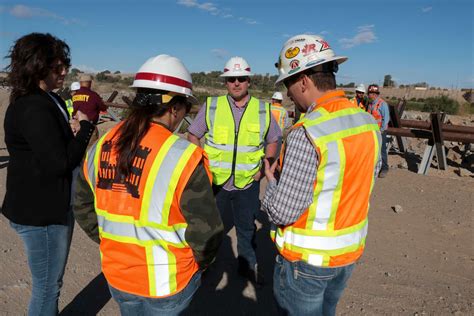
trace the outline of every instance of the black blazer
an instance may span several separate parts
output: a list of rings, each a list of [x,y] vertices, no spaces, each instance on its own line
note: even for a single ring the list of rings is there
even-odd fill
[[[94,127],[88,121],[81,121],[81,131],[74,136],[64,115],[50,96],[41,89],[32,93],[21,97],[9,105],[5,117],[4,125],[5,133],[5,142],[10,156],[7,173],[6,193],[2,209],[3,214],[14,223],[25,225],[38,226],[57,224],[66,224],[69,210],[72,178],[72,171],[81,161],[84,155]],[[66,105],[58,95],[50,93],[56,98],[67,114]]]

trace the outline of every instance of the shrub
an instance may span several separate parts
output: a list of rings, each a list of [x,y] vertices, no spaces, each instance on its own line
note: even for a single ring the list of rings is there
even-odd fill
[[[426,99],[422,110],[426,112],[445,112],[449,114],[454,114],[458,113],[460,106],[460,105],[457,101],[446,96],[440,96],[438,97],[431,97]]]
[[[423,102],[426,100],[423,98],[419,98],[418,97],[417,102]]]

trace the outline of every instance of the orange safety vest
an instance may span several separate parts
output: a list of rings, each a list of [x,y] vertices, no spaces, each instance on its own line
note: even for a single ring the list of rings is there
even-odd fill
[[[202,149],[175,135],[161,125],[153,124],[141,142],[134,160],[131,174],[123,180],[117,172],[117,156],[114,146],[113,138],[118,130],[120,123],[99,140],[88,152],[83,167],[84,174],[95,196],[94,200],[99,229],[102,270],[109,284],[119,290],[136,295],[155,298],[170,296],[184,289],[199,268],[192,251],[185,239],[187,224],[182,214],[179,204],[184,188],[199,162],[203,159],[208,175],[207,160]]]
[[[354,97],[348,100],[351,101],[353,104],[362,109],[365,111],[365,108],[362,102],[359,103],[357,99],[357,97]]]
[[[382,114],[381,116],[380,108],[382,104],[384,101],[383,99],[379,97],[375,105],[370,104],[367,111],[373,116],[377,123],[380,129],[382,127],[383,119]]]
[[[277,103],[272,103],[271,106],[271,110],[272,114],[279,126],[282,131],[285,129],[286,125],[287,114],[286,110],[281,104]]]
[[[374,172],[380,153],[381,136],[376,122],[369,114],[354,106],[345,96],[343,91],[330,91],[317,100],[315,108],[292,128],[303,127],[310,138],[319,158],[317,175],[313,188],[313,202],[303,213],[295,223],[285,226],[280,226],[271,233],[279,253],[289,261],[303,261],[311,265],[323,267],[334,267],[347,265],[356,261],[362,254],[364,249],[368,223],[367,217],[371,192],[374,184]]]

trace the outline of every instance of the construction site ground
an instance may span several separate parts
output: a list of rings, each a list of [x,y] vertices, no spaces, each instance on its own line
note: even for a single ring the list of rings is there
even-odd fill
[[[337,315],[474,315],[474,237],[473,232],[474,180],[471,169],[463,169],[462,163],[454,161],[459,154],[448,156],[448,170],[440,171],[432,168],[427,176],[419,175],[395,152],[388,155],[391,168],[386,178],[377,180],[372,197],[369,216],[369,229],[364,256],[358,263],[338,306]],[[237,271],[235,229],[230,230],[224,239],[215,263],[204,275],[201,286],[185,314],[190,315],[272,315],[276,313],[272,291],[272,275],[276,250],[269,237],[269,225],[265,214],[261,213],[257,232],[258,257],[266,282],[262,289],[255,289],[253,285],[238,276]],[[101,273],[98,246],[87,237],[80,228],[76,225],[59,304],[61,315],[119,315],[118,306],[110,297],[105,280]],[[10,227],[7,219],[0,215],[0,315],[22,315],[26,313],[31,289],[31,279],[22,243],[18,236]],[[3,201],[9,156],[4,143],[3,125],[0,131],[0,196]],[[8,101],[8,93],[0,90],[0,119],[2,123]],[[422,149],[423,143],[410,146],[411,150]],[[102,132],[112,124],[104,123],[101,127]],[[465,118],[467,125],[472,125],[472,118]],[[419,162],[419,155],[413,154],[413,159]],[[262,181],[262,192],[266,185]],[[28,199],[28,192],[23,193]]]

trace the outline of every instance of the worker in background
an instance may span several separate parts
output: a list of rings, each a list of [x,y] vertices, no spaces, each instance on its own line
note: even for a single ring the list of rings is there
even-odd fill
[[[86,114],[94,125],[97,125],[99,118],[99,113],[106,110],[107,108],[102,99],[96,92],[91,89],[92,83],[92,76],[87,74],[82,74],[80,77],[80,88],[72,98],[74,110],[73,115],[79,110]],[[97,128],[96,128],[91,138],[89,145],[92,145],[98,138],[99,134]]]
[[[380,97],[380,93],[379,86],[375,84],[371,84],[368,88],[368,95],[369,103],[367,108],[367,112],[371,114],[376,120],[381,132],[382,136],[381,154],[382,160],[382,166],[379,175],[380,178],[384,178],[387,174],[389,169],[388,163],[387,142],[387,137],[386,132],[390,119],[390,115],[388,106],[385,100]]]
[[[213,196],[207,158],[202,149],[173,134],[175,130],[197,100],[192,94],[191,75],[179,59],[166,55],[158,55],[147,60],[141,67],[136,75],[132,87],[137,90],[128,118],[103,136],[88,152],[78,179],[73,207],[76,219],[84,231],[94,240],[100,243],[102,270],[107,281],[112,295],[119,305],[122,315],[177,315],[188,306],[200,283],[201,273],[214,259],[222,239],[223,225]]]
[[[274,294],[279,307],[289,315],[335,315],[336,306],[357,261],[363,254],[367,231],[367,216],[371,191],[374,183],[379,157],[380,132],[376,122],[369,114],[362,111],[349,101],[342,90],[336,90],[335,74],[339,66],[347,57],[337,56],[326,41],[319,36],[302,34],[292,37],[283,45],[277,65],[279,72],[277,82],[283,82],[288,90],[288,95],[305,117],[296,124],[288,134],[280,179],[275,178],[276,163],[271,164],[265,159],[265,173],[269,182],[263,200],[263,209],[277,227],[272,236],[278,251],[274,273]]]
[[[69,113],[69,117],[72,117],[73,111],[73,103],[72,98],[80,88],[80,83],[78,82],[72,82],[70,88],[70,92],[71,98],[70,98],[66,100],[65,101],[68,113]]]
[[[229,218],[231,212],[237,233],[238,273],[259,286],[263,283],[262,274],[258,267],[255,249],[255,239],[256,229],[255,220],[260,210],[259,190],[260,186],[260,180],[263,175],[263,156],[272,159],[276,157],[282,132],[273,118],[269,104],[249,95],[248,90],[250,85],[251,69],[246,60],[240,57],[232,57],[226,64],[222,75],[229,94],[217,97],[209,97],[198,113],[195,119],[188,129],[188,140],[200,146],[200,139],[205,137],[204,148],[209,158],[213,181],[213,188],[219,210],[223,218]],[[225,231],[228,232],[233,226],[224,219]]]
[[[356,87],[355,92],[355,96],[351,99],[349,100],[352,102],[360,108],[364,110],[365,112],[367,109],[368,100],[367,97],[365,95],[365,88],[364,84],[360,84]]]
[[[288,114],[286,110],[282,105],[283,97],[282,93],[277,91],[273,95],[271,101],[271,110],[272,114],[279,126],[283,134],[288,127],[291,126],[289,119]]]

